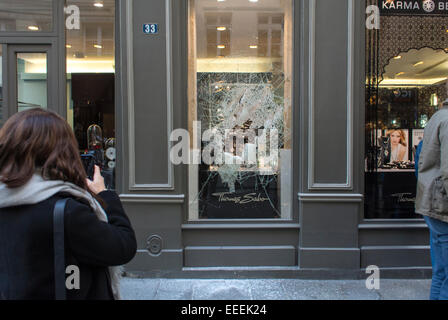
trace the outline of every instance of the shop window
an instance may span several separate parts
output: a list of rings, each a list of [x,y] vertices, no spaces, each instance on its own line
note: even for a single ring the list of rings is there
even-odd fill
[[[32,0],[2,0],[0,3],[0,32],[52,32],[53,0],[38,0],[40,1]]]
[[[446,47],[448,23],[448,16],[433,16],[423,11],[423,15],[415,9],[408,12],[403,9],[396,11],[387,7],[382,12],[379,29],[367,29],[366,34],[366,73],[365,174],[365,219],[409,219],[422,218],[414,212],[416,189],[415,160],[416,147],[423,138],[425,125],[435,112],[440,109],[443,101],[447,99],[448,55]],[[377,5],[379,1],[368,1],[367,5]]]
[[[73,128],[82,154],[91,153],[95,154],[97,163],[101,168],[107,187],[113,189],[115,188],[115,103],[114,99],[115,67],[115,57],[114,53],[115,47],[115,0],[92,1],[66,0],[66,6],[76,6],[79,10],[79,25],[66,30],[67,84],[67,120]]]
[[[292,199],[291,108],[292,36],[292,0],[254,2],[191,0],[189,4],[189,128],[192,139],[191,160],[189,167],[189,220],[208,219],[290,219]],[[197,154],[200,159],[195,163]]]

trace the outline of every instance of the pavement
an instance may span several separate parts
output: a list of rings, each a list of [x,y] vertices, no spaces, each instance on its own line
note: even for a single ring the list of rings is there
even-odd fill
[[[373,289],[366,289],[366,280],[309,280],[287,279],[177,279],[157,279],[123,278],[121,284],[122,295],[124,300],[428,300],[431,282],[430,280],[413,279],[407,280],[381,279],[379,290]]]

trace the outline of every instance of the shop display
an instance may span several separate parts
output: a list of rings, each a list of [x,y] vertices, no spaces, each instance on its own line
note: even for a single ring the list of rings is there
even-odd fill
[[[411,130],[405,129],[387,129],[385,130],[378,130],[376,135],[377,135],[376,143],[374,147],[377,158],[377,169],[382,170],[415,170],[415,154],[417,146],[423,138],[424,129],[415,129]],[[367,173],[369,170],[367,167],[366,169]]]
[[[115,168],[116,150],[115,142],[115,138],[108,138],[105,143],[106,149],[105,156],[106,154],[107,164],[108,168],[113,169]]]
[[[88,126],[87,133],[87,144],[88,148],[85,152],[81,154],[81,158],[85,169],[86,169],[87,177],[92,180],[93,178],[95,165],[99,167],[107,189],[114,190],[115,186],[115,138],[104,139],[101,127],[95,124]],[[107,148],[105,152],[104,145]]]
[[[283,120],[284,112],[284,104],[283,97],[277,94],[271,83],[274,76],[270,73],[263,74],[198,74],[200,87],[198,104],[202,122],[203,130],[210,129],[221,134],[225,141],[234,141],[225,146],[223,157],[224,163],[211,166],[201,166],[199,177],[199,216],[210,218],[279,218],[280,214],[278,189],[279,165],[279,154],[278,149],[283,147],[285,138],[290,133],[285,129]],[[203,145],[203,149],[211,147],[217,141],[212,141]],[[273,131],[278,137],[277,145],[273,145]],[[243,140],[241,144],[235,143],[239,137]]]
[[[87,130],[87,137],[88,153],[92,154],[95,160],[95,164],[102,169],[104,165],[104,154],[103,139],[103,135],[101,127],[95,124],[90,126]]]
[[[414,207],[417,183],[415,172],[415,150],[423,138],[425,125],[447,97],[447,76],[444,64],[448,56],[446,46],[446,27],[448,20],[445,16],[419,16],[391,10],[386,14],[382,14],[379,29],[366,29],[366,80],[365,145],[365,193],[364,210],[366,219],[418,219],[422,217],[415,214]],[[378,1],[368,0],[366,5],[378,5]]]
[[[274,2],[266,1],[251,5],[239,1],[225,2],[220,1],[212,3],[207,0],[189,1],[188,52],[189,71],[188,75],[189,127],[191,137],[196,123],[200,124],[200,134],[208,136],[205,142],[196,141],[195,150],[200,149],[200,155],[219,160],[189,165],[189,219],[289,219],[292,213],[292,201],[290,192],[292,164],[291,145],[292,110],[293,14],[293,0]]]
[[[421,141],[423,141],[424,133],[424,129],[416,129],[412,131],[413,136],[412,137],[412,152],[414,161],[415,161],[416,155],[416,151],[418,146]]]

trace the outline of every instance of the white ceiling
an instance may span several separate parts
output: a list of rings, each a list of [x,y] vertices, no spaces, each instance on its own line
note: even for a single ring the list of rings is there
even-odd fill
[[[439,82],[444,79],[448,78],[448,53],[443,50],[436,50],[429,48],[424,48],[419,50],[413,49],[407,52],[399,54],[396,58],[392,58],[386,67],[383,77],[386,83],[393,83],[408,82],[406,81],[424,84],[431,84]]]

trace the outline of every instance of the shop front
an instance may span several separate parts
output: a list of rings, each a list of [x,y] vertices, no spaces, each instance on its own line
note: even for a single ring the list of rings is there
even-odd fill
[[[1,122],[16,112],[37,106],[53,110],[66,118],[75,132],[84,159],[92,155],[101,166],[109,188],[117,190],[138,237],[138,254],[125,268],[130,275],[177,277],[273,277],[364,278],[367,266],[378,266],[385,276],[429,277],[430,269],[428,230],[422,218],[414,213],[415,187],[415,147],[424,134],[424,126],[448,96],[448,19],[441,1],[269,0],[126,0],[6,1],[0,1]]]

